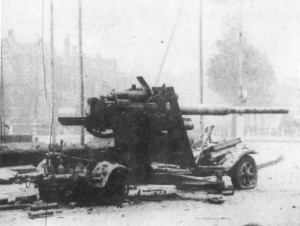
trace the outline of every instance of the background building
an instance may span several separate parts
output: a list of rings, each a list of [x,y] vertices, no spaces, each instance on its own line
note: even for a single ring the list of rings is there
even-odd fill
[[[41,39],[34,43],[30,43],[24,44],[15,39],[13,30],[9,30],[7,37],[2,39],[2,56],[3,60],[2,64],[5,90],[4,89],[5,120],[9,127],[9,134],[36,135],[49,135],[50,131],[52,95],[51,90],[52,80],[50,72],[50,43],[44,43],[44,64],[43,61],[42,40]],[[68,36],[65,40],[63,54],[55,53],[55,96],[58,116],[80,116],[80,87],[79,64],[79,56],[76,46],[71,46]],[[106,59],[99,56],[95,57],[84,55],[85,99],[95,96],[97,97],[119,86],[117,63],[115,59]],[[58,125],[57,131],[58,135],[65,131]],[[126,81],[126,78],[121,79]]]

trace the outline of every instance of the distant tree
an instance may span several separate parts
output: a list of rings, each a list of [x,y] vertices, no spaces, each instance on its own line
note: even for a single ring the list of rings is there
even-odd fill
[[[258,106],[271,104],[274,96],[274,86],[276,83],[273,67],[269,63],[266,57],[257,50],[243,37],[240,46],[239,35],[239,31],[235,28],[231,28],[224,36],[223,40],[219,40],[216,44],[219,52],[211,58],[209,67],[207,72],[208,78],[208,84],[211,89],[219,94],[227,102],[231,104],[238,105],[240,102],[239,97],[240,93],[239,70],[239,55],[241,51],[242,63],[242,75],[243,87],[247,92],[247,105],[254,105]]]

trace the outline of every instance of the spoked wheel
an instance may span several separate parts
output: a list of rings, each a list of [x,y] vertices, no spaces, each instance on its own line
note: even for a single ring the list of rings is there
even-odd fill
[[[257,167],[255,161],[251,156],[247,155],[240,160],[232,170],[231,175],[231,179],[233,184],[235,188],[240,189],[250,189],[256,187],[257,183],[258,174],[257,171]]]

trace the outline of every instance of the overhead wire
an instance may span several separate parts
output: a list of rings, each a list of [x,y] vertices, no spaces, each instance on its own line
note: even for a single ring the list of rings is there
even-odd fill
[[[169,43],[168,41],[167,46],[160,65],[159,68],[156,78],[155,83],[155,85],[158,85],[159,79],[164,65],[171,45],[172,44],[176,29],[179,21],[180,15],[181,15],[185,0],[182,0],[181,4],[177,12],[177,13],[174,25],[172,29],[171,36],[170,34]]]

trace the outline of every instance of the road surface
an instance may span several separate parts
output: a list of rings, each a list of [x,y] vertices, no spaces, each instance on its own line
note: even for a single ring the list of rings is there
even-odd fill
[[[87,225],[116,225],[120,226],[145,225],[214,225],[293,225],[300,225],[300,143],[249,143],[248,146],[253,147],[260,151],[262,154],[256,156],[258,162],[262,162],[262,158],[276,154],[283,154],[284,160],[276,165],[259,170],[259,179],[257,188],[252,190],[236,191],[235,195],[227,197],[225,203],[219,205],[206,203],[199,201],[186,201],[172,200],[160,202],[147,202],[129,205],[119,208],[113,206],[107,207],[80,208],[70,209],[61,209],[62,213],[55,213],[55,216],[32,220],[28,218],[26,211],[8,211],[0,212],[0,225],[17,225],[21,226],[30,225],[46,225],[57,226],[78,225],[82,226]],[[193,197],[202,197],[204,192],[188,193]]]

